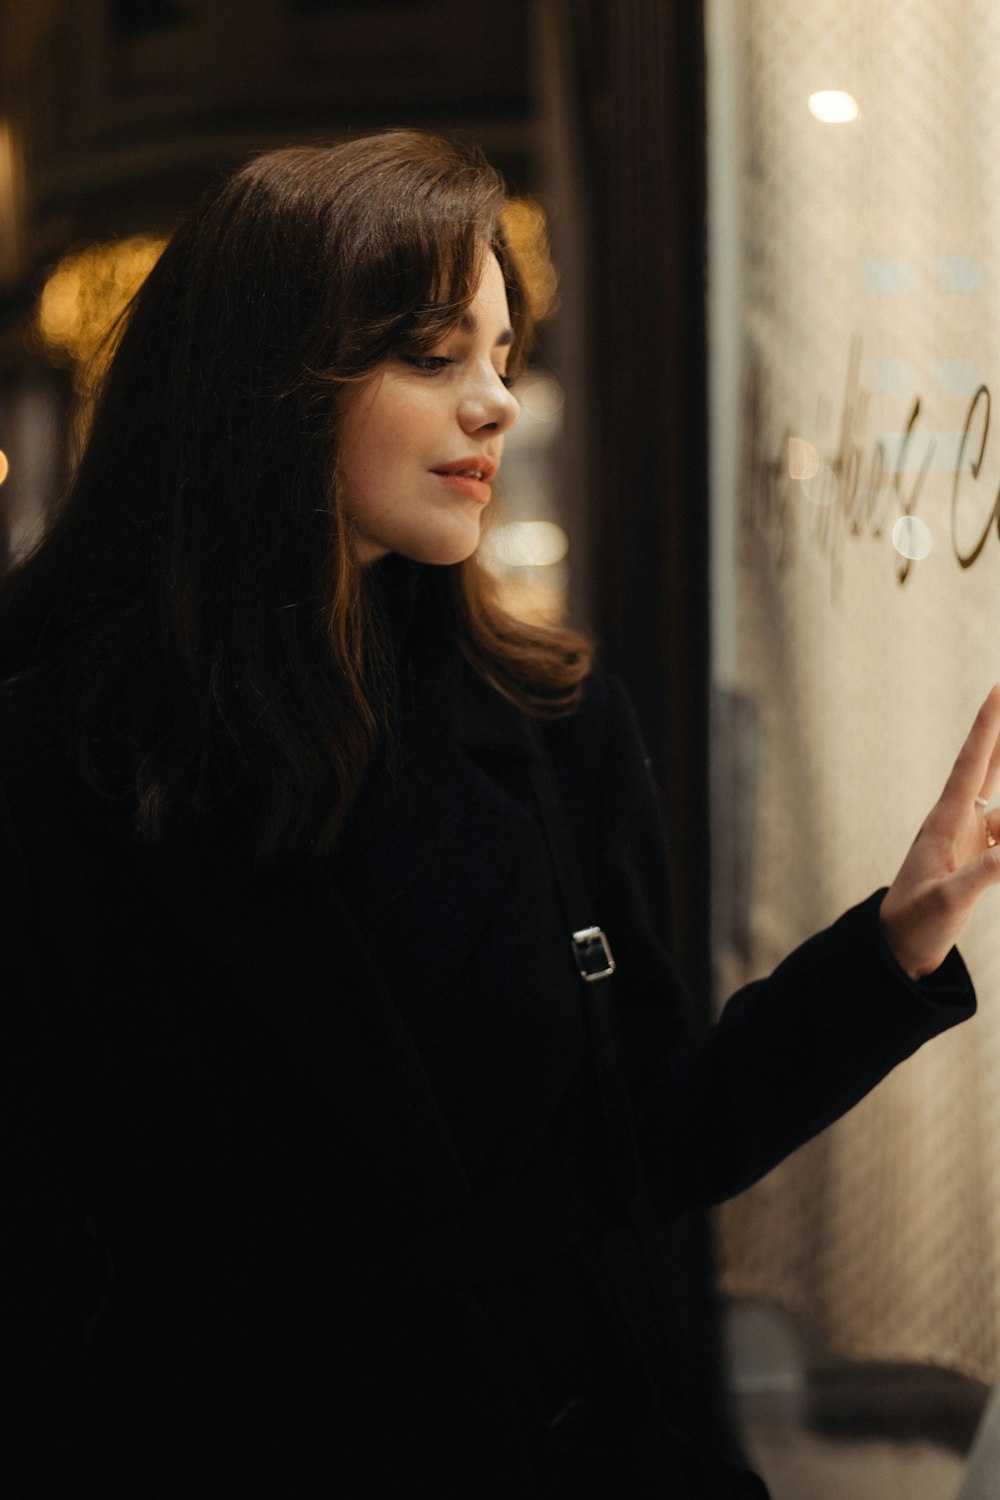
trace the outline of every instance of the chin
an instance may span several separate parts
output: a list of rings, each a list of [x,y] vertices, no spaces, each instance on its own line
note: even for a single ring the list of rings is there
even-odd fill
[[[480,540],[478,524],[474,531],[470,530],[446,536],[422,538],[411,546],[401,545],[396,550],[411,560],[433,566],[452,566],[465,561],[476,553]]]

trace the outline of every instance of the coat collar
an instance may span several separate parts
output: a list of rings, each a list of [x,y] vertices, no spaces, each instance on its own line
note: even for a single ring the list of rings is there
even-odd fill
[[[404,714],[412,715],[413,707],[424,702],[443,719],[456,740],[470,754],[529,760],[538,752],[526,718],[466,660],[439,612],[429,567],[392,554],[375,566],[371,582],[373,599],[385,622],[400,671]]]
[[[444,716],[454,737],[467,753],[476,758],[500,756],[529,762],[536,758],[539,752],[527,718],[467,662],[460,660],[456,669],[455,689]]]
[[[535,827],[525,767],[536,751],[530,730],[518,711],[478,676],[451,643],[432,633],[413,646],[404,667],[398,741],[386,762],[373,764],[333,863],[334,877],[393,992],[404,997],[408,1019],[418,1035],[439,1013],[497,909],[506,883],[516,878],[517,863]]]

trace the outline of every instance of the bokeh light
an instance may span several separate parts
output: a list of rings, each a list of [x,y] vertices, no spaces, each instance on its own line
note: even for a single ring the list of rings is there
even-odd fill
[[[811,114],[822,123],[835,124],[849,123],[858,117],[859,109],[857,102],[850,93],[840,90],[821,90],[809,95],[808,106]]]

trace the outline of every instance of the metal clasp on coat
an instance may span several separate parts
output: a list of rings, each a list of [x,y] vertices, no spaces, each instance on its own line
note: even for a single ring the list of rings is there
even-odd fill
[[[575,957],[579,973],[585,982],[592,982],[609,977],[615,970],[615,962],[606,936],[600,927],[594,926],[573,933],[572,938]]]

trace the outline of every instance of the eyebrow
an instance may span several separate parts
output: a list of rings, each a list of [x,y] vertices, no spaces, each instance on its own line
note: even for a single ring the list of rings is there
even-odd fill
[[[459,326],[464,333],[474,333],[477,329],[477,322],[473,314],[465,313],[459,321]],[[513,344],[515,335],[512,329],[508,327],[500,333],[493,347],[506,347]]]

